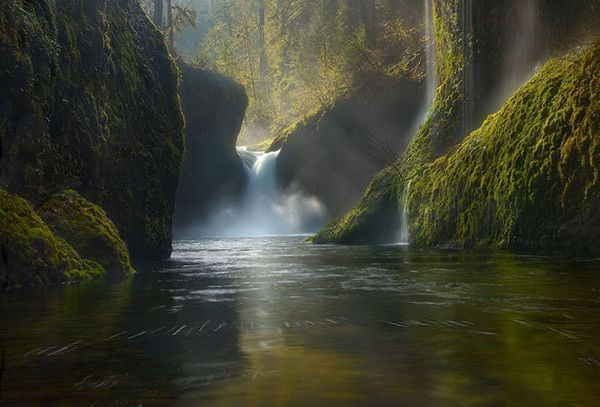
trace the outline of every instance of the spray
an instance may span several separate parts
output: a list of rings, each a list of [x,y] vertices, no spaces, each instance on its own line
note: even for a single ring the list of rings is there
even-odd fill
[[[290,188],[284,192],[279,190],[276,181],[276,171],[279,151],[265,153],[261,152],[251,151],[244,147],[239,147],[237,151],[244,165],[248,180],[246,190],[242,202],[236,205],[225,204],[213,215],[208,223],[200,228],[200,235],[215,237],[249,237],[283,235],[306,234],[312,233],[322,226],[327,218],[327,214],[321,202],[314,197],[307,196],[297,188]]]

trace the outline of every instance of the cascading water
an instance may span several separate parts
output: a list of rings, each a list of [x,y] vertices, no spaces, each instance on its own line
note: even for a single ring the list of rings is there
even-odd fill
[[[537,66],[546,56],[542,50],[542,27],[539,0],[520,0],[514,4],[509,11],[512,20],[510,26],[506,28],[506,42],[509,46],[504,51],[501,60],[501,74],[498,89],[491,99],[490,110],[496,110],[521,86],[532,76]]]
[[[426,119],[436,94],[438,83],[436,63],[436,48],[434,18],[434,0],[424,0],[424,15],[425,39],[426,75],[425,79],[426,83],[426,97],[421,118],[417,123],[418,127],[414,129],[413,135],[417,132],[418,128],[423,124]],[[399,244],[409,244],[408,219],[408,214],[407,210],[410,181],[409,181],[400,200],[402,207],[400,208],[401,218],[401,226],[399,240]]]
[[[425,18],[424,24],[425,26],[425,36],[426,34],[425,42],[426,64],[426,87],[427,91],[426,108],[428,110],[434,98],[437,87],[436,55],[435,38],[435,33],[433,13],[433,0],[424,0]]]
[[[276,168],[279,151],[263,153],[248,150],[244,147],[240,147],[237,151],[245,167],[248,179],[245,193],[241,202],[235,205],[227,205],[212,216],[210,222],[202,228],[202,235],[209,236],[248,237],[299,234],[306,234],[314,232],[321,227],[326,219],[325,207],[316,198],[307,196],[298,190],[284,191],[279,191],[276,180]]]
[[[409,244],[410,239],[409,235],[408,222],[408,211],[410,188],[411,182],[409,181],[406,185],[403,191],[402,199],[401,200],[402,204],[401,213],[401,223],[400,240],[400,244]]]
[[[462,52],[464,60],[463,75],[463,97],[462,120],[461,126],[462,132],[465,136],[472,129],[475,107],[475,80],[473,52],[473,37],[474,33],[473,8],[473,0],[464,0],[461,2],[462,8],[461,12],[462,16]]]

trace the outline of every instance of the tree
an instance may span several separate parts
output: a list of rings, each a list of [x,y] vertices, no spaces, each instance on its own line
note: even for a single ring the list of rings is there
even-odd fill
[[[167,45],[172,52],[175,52],[176,35],[185,27],[195,27],[196,23],[196,11],[188,5],[182,4],[176,0],[160,0],[143,0],[142,5],[149,16],[152,16],[152,20],[156,27],[165,35]],[[166,13],[166,23],[165,20],[165,11]]]
[[[404,76],[421,77],[419,55],[422,47],[418,21],[421,10],[414,5],[417,0],[213,0],[211,4],[203,3],[210,28],[200,44],[196,59],[204,66],[233,77],[247,88],[249,103],[243,136],[252,132],[276,134],[307,113],[320,108],[356,86],[373,74],[400,78]],[[414,28],[409,30],[407,23],[410,19]]]

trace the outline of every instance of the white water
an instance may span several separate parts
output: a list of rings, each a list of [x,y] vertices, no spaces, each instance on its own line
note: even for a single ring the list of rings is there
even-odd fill
[[[540,54],[541,22],[539,0],[521,0],[518,5],[518,12],[513,13],[513,19],[508,36],[509,46],[502,58],[500,85],[496,93],[491,100],[490,110],[494,111],[501,107],[507,99],[533,75],[537,66],[545,57]]]
[[[401,213],[401,226],[399,244],[409,245],[410,240],[408,225],[408,215],[409,201],[409,197],[411,182],[409,181],[406,185],[403,191],[401,202],[402,202]]]
[[[463,96],[462,121],[461,126],[463,136],[472,130],[475,108],[474,101],[475,91],[474,51],[472,42],[474,33],[473,8],[473,0],[462,0],[462,52],[464,60],[463,77]]]
[[[437,88],[436,54],[435,35],[433,12],[433,0],[424,0],[424,5],[425,11],[424,15],[425,20],[424,22],[426,39],[425,37],[426,67],[426,87],[427,91],[426,108],[428,110],[435,96]]]
[[[423,125],[431,108],[438,86],[438,80],[436,66],[436,48],[434,18],[434,0],[424,0],[424,6],[425,47],[426,65],[426,98],[420,119],[417,124],[419,126],[414,130],[413,135],[417,132],[419,127]],[[408,215],[407,211],[408,199],[408,195],[410,187],[410,181],[409,181],[400,200],[402,205],[400,209],[401,217],[401,226],[398,245],[408,245],[410,240],[408,225]]]
[[[248,237],[305,234],[313,233],[321,227],[326,219],[326,212],[323,206],[317,198],[307,196],[297,189],[293,189],[283,192],[278,189],[276,179],[276,168],[279,151],[266,153],[250,151],[244,147],[240,147],[237,152],[244,164],[248,178],[247,187],[241,203],[234,205],[225,205],[213,215],[207,225],[202,226],[200,233],[204,236],[235,237]]]

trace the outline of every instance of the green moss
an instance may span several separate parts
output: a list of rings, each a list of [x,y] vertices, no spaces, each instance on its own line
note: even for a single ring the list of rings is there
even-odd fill
[[[282,149],[288,139],[298,133],[314,126],[326,112],[332,109],[332,105],[330,104],[321,109],[314,109],[297,120],[278,134],[272,139],[268,148],[266,151],[272,152]]]
[[[11,286],[30,286],[42,284],[57,284],[78,281],[102,276],[105,271],[100,265],[92,261],[82,259],[75,249],[64,240],[53,233],[40,217],[36,213],[30,203],[17,196],[0,189],[0,243],[4,259],[0,259],[0,276],[2,283]]]
[[[395,172],[391,169],[386,169],[376,176],[369,186],[363,198],[350,212],[328,224],[309,240],[315,244],[332,243],[346,243],[350,242],[354,244],[371,243],[382,243],[389,242],[398,237],[399,225],[390,224],[390,222],[396,223],[399,218],[397,200],[395,189]]]
[[[499,112],[491,116],[452,153],[420,168],[413,178],[409,200],[409,213],[411,236],[414,243],[420,245],[450,244],[463,247],[497,247],[513,249],[581,249],[598,250],[600,213],[600,101],[598,91],[600,87],[600,42],[587,52],[549,61],[543,69],[508,101]]]
[[[102,265],[110,275],[127,275],[134,272],[130,262],[128,250],[116,228],[103,209],[82,198],[78,193],[72,190],[68,190],[52,196],[38,211],[40,215],[50,227],[53,232],[64,239],[78,251],[81,255]]]
[[[407,202],[410,235],[413,244],[424,246],[495,247],[513,249],[581,249],[597,252],[600,239],[600,171],[600,120],[598,43],[586,52],[576,52],[564,58],[550,60],[543,70],[512,97],[499,112],[489,117],[482,125],[461,143],[468,106],[464,96],[470,43],[460,37],[459,2],[437,2],[435,12],[440,84],[429,116],[394,169],[396,180],[392,183],[374,182],[354,210],[324,228],[315,238],[315,242],[357,243],[365,240],[361,234],[370,233],[389,215],[389,203],[376,197],[392,195],[396,190],[398,206],[403,207]],[[388,229],[397,227],[398,218],[387,217]],[[402,195],[408,189],[409,197]]]
[[[378,240],[385,238],[392,242],[397,237],[393,229],[399,227],[398,193],[405,190],[407,181],[411,179],[420,166],[433,160],[446,152],[463,138],[465,124],[465,71],[471,46],[462,34],[461,7],[461,0],[435,0],[434,9],[437,62],[436,66],[439,85],[432,105],[425,121],[396,165],[380,173],[370,185],[362,199],[349,213],[335,220],[318,233],[312,241],[319,243],[330,242],[352,244],[368,242],[369,236],[378,236]]]
[[[273,138],[267,139],[261,142],[253,144],[246,146],[249,150],[254,151],[269,151],[272,144],[275,142],[276,138],[274,136]]]
[[[14,1],[0,2],[0,97],[5,130],[0,129],[3,156],[0,165],[4,186],[35,203],[42,202],[56,191],[75,189],[88,199],[101,204],[122,233],[132,252],[141,257],[165,257],[170,254],[172,217],[183,147],[183,118],[179,104],[177,70],[166,48],[162,37],[134,0],[93,0],[76,2],[63,0]]]

